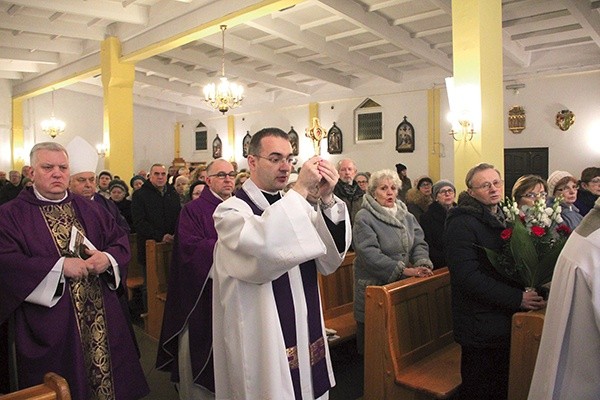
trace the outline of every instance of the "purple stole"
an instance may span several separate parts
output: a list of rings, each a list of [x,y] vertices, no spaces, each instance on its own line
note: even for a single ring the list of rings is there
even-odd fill
[[[300,269],[308,314],[307,323],[309,330],[309,346],[314,398],[318,398],[327,392],[331,387],[326,361],[325,339],[323,338],[322,331],[316,264],[313,259],[300,264]],[[296,400],[302,400],[302,395],[300,385],[300,374],[297,350],[297,339],[296,334],[295,311],[288,272],[284,274],[272,282],[273,291],[285,345]],[[255,215],[262,215],[263,211],[258,208],[243,189],[236,191],[236,197],[246,202],[250,207]],[[275,201],[268,199],[271,204]]]

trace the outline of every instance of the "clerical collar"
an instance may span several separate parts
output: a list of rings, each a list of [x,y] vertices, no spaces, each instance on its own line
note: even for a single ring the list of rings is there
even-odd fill
[[[281,195],[280,192],[271,193],[264,191],[261,190],[262,193],[266,199],[269,203],[270,204],[272,204],[281,199]]]
[[[63,201],[67,198],[68,194],[68,192],[65,192],[65,194],[63,198],[62,199],[54,200],[48,199],[43,196],[37,189],[34,183],[33,188],[33,190],[35,195],[38,200],[54,203],[59,203]]]

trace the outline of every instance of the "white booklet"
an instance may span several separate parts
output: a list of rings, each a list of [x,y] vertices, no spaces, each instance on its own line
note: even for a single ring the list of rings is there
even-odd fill
[[[73,226],[71,230],[71,235],[69,245],[69,251],[74,255],[83,259],[88,259],[89,255],[85,253],[85,249],[96,250],[95,246],[85,237],[83,233],[74,226]]]

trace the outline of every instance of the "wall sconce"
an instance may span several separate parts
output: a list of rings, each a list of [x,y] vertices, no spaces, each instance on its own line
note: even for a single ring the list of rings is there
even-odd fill
[[[97,144],[96,146],[97,154],[100,155],[98,156],[103,158],[105,157],[108,150],[106,145],[102,144]]]
[[[453,77],[446,78],[446,86],[448,97],[450,112],[448,116],[448,121],[453,125],[449,133],[455,141],[471,141],[475,133],[475,114],[471,110],[475,108],[465,103],[476,98],[476,92],[474,88],[466,87],[461,90],[460,98],[457,97]]]

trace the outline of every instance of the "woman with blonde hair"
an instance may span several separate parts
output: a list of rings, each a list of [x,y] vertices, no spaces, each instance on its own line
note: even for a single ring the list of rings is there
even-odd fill
[[[353,246],[356,253],[354,265],[354,316],[357,322],[357,345],[359,353],[364,353],[365,290],[368,285],[382,285],[412,276],[426,277],[432,274],[433,265],[429,258],[428,246],[424,239],[424,233],[416,219],[407,209],[406,205],[396,197],[401,186],[401,182],[396,172],[389,170],[382,170],[374,173],[370,178],[367,190],[363,198],[362,208],[357,212],[353,227]]]

